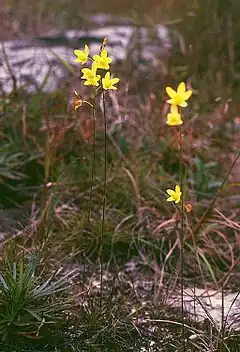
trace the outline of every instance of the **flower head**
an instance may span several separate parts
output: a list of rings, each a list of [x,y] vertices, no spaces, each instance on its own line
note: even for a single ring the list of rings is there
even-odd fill
[[[107,90],[110,89],[116,90],[117,88],[117,87],[113,86],[121,80],[118,78],[111,78],[110,76],[110,72],[107,72],[105,75],[105,76],[102,80],[103,89]]]
[[[113,62],[112,61],[112,60],[109,56],[108,58],[108,53],[106,48],[104,48],[100,54],[101,55],[94,55],[93,58],[95,64],[97,68],[104,69],[108,70],[109,68],[109,63]]]
[[[87,62],[89,53],[89,49],[87,45],[85,45],[84,50],[85,51],[78,50],[74,50],[74,53],[77,57],[78,58],[73,61],[78,62],[79,62],[83,64]]]
[[[178,107],[175,105],[171,105],[171,112],[167,114],[167,121],[166,123],[171,126],[177,126],[182,124],[183,122],[181,118],[181,116],[179,112],[178,111]]]
[[[90,85],[99,86],[100,75],[96,75],[96,66],[93,64],[91,69],[87,68],[84,68],[81,70],[83,74],[84,75],[80,78],[87,80],[84,83],[84,85]]]
[[[190,90],[186,91],[186,87],[184,82],[181,82],[178,87],[176,92],[170,87],[166,87],[166,91],[169,96],[172,99],[167,100],[167,103],[174,105],[180,106],[181,107],[185,107],[187,106],[187,102],[186,101],[191,97],[192,93],[192,91]]]
[[[169,189],[168,188],[167,192],[170,197],[166,200],[170,202],[171,201],[175,202],[176,204],[180,202],[181,197],[182,193],[180,190],[180,189],[179,185],[176,185],[175,190],[176,191]]]

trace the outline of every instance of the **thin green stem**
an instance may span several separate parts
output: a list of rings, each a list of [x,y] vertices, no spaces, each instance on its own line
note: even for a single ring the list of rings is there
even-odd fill
[[[181,289],[181,308],[182,328],[182,332],[183,352],[187,351],[186,350],[185,341],[185,335],[184,314],[184,276],[183,278],[184,272],[184,202],[183,181],[183,170],[182,149],[182,129],[180,125],[179,130],[179,147],[180,169],[180,186],[182,194],[181,207],[181,220],[180,241],[180,273],[181,283],[180,281]]]
[[[103,194],[102,215],[102,224],[101,229],[100,246],[99,250],[100,268],[100,310],[102,307],[103,287],[103,260],[102,256],[103,240],[105,224],[105,219],[106,199],[107,179],[107,128],[106,111],[105,94],[104,89],[102,94],[103,98],[103,107],[104,127],[104,179]]]
[[[93,127],[92,131],[93,135],[92,156],[93,160],[92,158],[91,178],[91,181],[89,195],[88,211],[87,218],[87,226],[86,228],[88,232],[90,228],[91,215],[92,209],[92,202],[93,186],[95,170],[96,149],[96,115],[95,111],[96,111],[95,105],[96,97],[96,93],[94,93],[93,102],[93,104],[91,104],[87,103],[92,107],[92,115]],[[83,267],[83,280],[85,280],[85,262],[84,260]]]
[[[193,305],[194,315],[194,319],[195,323],[197,321],[196,308],[196,282],[194,279],[193,290]],[[197,248],[195,238],[193,234],[194,251],[194,272],[197,272],[197,265],[196,261],[197,255]]]
[[[224,284],[223,282],[221,289],[221,298],[222,302],[221,303],[221,332],[222,336],[221,336],[223,339],[224,335],[225,324],[224,311],[225,311],[224,306]]]
[[[42,248],[46,235],[47,237],[47,227],[48,219],[49,203],[48,199],[50,194],[49,188],[47,186],[51,174],[51,170],[53,162],[54,157],[53,148],[52,144],[50,140],[51,136],[50,135],[50,124],[49,119],[48,112],[45,107],[43,101],[41,101],[41,105],[44,115],[44,119],[46,126],[46,131],[44,145],[44,182],[40,198],[40,218],[38,227],[38,231],[37,240]]]
[[[95,106],[95,96],[94,94],[92,109],[92,114],[93,128],[92,133],[93,131],[93,137],[92,156],[93,156],[91,174],[91,182],[89,196],[88,210],[87,221],[87,228],[89,228],[90,221],[91,217],[92,203],[93,185],[94,176],[95,168],[96,147],[96,125]]]

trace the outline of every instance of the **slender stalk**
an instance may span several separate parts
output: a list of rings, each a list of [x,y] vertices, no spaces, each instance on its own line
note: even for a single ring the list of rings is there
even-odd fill
[[[194,279],[193,292],[193,302],[194,318],[195,322],[197,321],[196,308],[196,282]],[[197,257],[197,251],[196,242],[193,234],[194,248],[194,259],[198,258]],[[195,260],[194,265],[194,272],[197,272],[197,264]]]
[[[95,106],[96,98],[96,94],[94,93],[93,101],[91,106],[92,108],[92,115],[93,127],[92,131],[93,135],[92,156],[92,160],[91,177],[91,181],[89,193],[88,213],[87,216],[87,224],[86,228],[88,232],[89,231],[91,218],[92,208],[92,204],[93,186],[95,170],[96,149],[96,110]],[[83,282],[85,279],[85,259],[83,262]]]
[[[225,325],[227,316],[225,320],[224,314],[225,310],[224,297],[224,283],[223,281],[221,288],[221,328],[218,335],[217,346],[217,351],[219,350],[221,342],[224,338]]]
[[[40,217],[39,221],[37,238],[38,244],[42,247],[45,237],[47,234],[47,228],[48,216],[49,204],[48,200],[50,192],[47,186],[50,177],[53,160],[53,153],[50,132],[50,126],[48,113],[45,107],[43,102],[41,100],[41,106],[44,113],[44,119],[46,126],[46,131],[44,145],[44,182],[40,198]]]
[[[105,223],[105,219],[106,199],[107,179],[107,128],[106,111],[105,94],[104,89],[102,93],[103,101],[103,107],[104,127],[104,179],[103,194],[102,215],[102,224],[101,229],[100,246],[99,250],[100,268],[100,310],[102,307],[103,287],[103,260],[102,256],[103,240]]]
[[[96,128],[95,103],[95,95],[94,95],[92,108],[92,112],[93,130],[92,128],[93,136],[92,157],[93,157],[92,161],[91,178],[91,182],[89,194],[88,212],[87,219],[87,228],[89,228],[90,221],[91,217],[92,205],[93,184],[95,169],[96,148]]]
[[[183,181],[183,170],[182,149],[182,129],[180,125],[179,130],[179,147],[180,169],[180,186],[182,193],[181,208],[180,212],[181,216],[181,220],[180,241],[180,271],[181,283],[180,281],[181,289],[181,306],[182,332],[183,352],[187,351],[186,350],[185,341],[185,335],[184,314],[184,276],[183,278],[184,272],[184,202]]]
[[[221,301],[222,299],[221,306],[221,335],[223,336],[221,336],[223,339],[224,335],[225,325],[224,310],[225,310],[224,307],[224,284],[223,282],[221,289]]]

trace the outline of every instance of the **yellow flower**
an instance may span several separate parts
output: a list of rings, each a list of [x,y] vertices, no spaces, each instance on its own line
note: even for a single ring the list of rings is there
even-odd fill
[[[99,81],[101,77],[100,75],[96,75],[96,66],[93,64],[91,69],[88,68],[84,68],[81,70],[83,74],[84,75],[80,78],[87,80],[84,83],[84,85],[90,85],[99,86]]]
[[[176,191],[169,189],[168,188],[167,192],[170,197],[166,200],[168,201],[171,202],[169,201],[174,201],[176,204],[180,202],[181,197],[182,193],[180,190],[180,189],[179,185],[176,185],[175,190]]]
[[[108,70],[109,68],[109,63],[113,62],[112,61],[112,60],[108,55],[107,49],[103,49],[100,55],[94,55],[93,58],[95,64],[97,68],[104,69]]]
[[[78,50],[74,50],[74,53],[77,57],[78,58],[73,61],[78,62],[79,62],[83,64],[87,62],[89,53],[89,49],[87,45],[85,45],[84,50],[85,51]]]
[[[171,126],[177,126],[182,124],[183,122],[181,118],[181,116],[179,112],[178,111],[178,107],[175,105],[171,105],[171,112],[167,114],[167,121],[166,123]]]
[[[103,89],[108,90],[106,89],[111,89],[116,90],[117,88],[117,87],[113,86],[121,80],[118,78],[111,78],[110,76],[110,72],[107,72],[105,75],[105,76],[102,80]]]
[[[172,99],[167,100],[167,103],[174,105],[177,105],[181,107],[185,107],[188,105],[186,101],[191,97],[192,93],[192,91],[190,90],[186,91],[186,87],[184,82],[181,82],[178,87],[176,92],[170,87],[166,87],[166,91],[169,96]]]

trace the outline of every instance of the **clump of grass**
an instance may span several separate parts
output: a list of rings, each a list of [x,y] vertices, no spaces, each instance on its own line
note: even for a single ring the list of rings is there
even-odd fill
[[[56,246],[50,250],[55,252],[57,257],[61,260],[61,256],[64,256],[68,262],[68,255],[71,258],[80,258],[83,256],[94,262],[95,262],[99,255],[99,248],[101,240],[101,213],[99,208],[97,212],[93,211],[92,212],[90,221],[88,221],[87,211],[69,215],[61,222],[57,221],[55,229],[55,235],[53,235],[54,246]],[[133,238],[134,235],[131,227],[133,223],[133,219],[131,219],[131,223],[126,223],[124,226],[124,217],[116,209],[107,208],[106,212],[104,237],[102,240],[102,258],[105,263],[112,262],[120,264],[128,259],[137,254]],[[123,222],[122,226],[119,225]]]
[[[36,255],[32,253],[29,257],[27,262],[20,258],[16,263],[7,258],[2,266],[0,277],[0,332],[1,340],[5,343],[12,339],[19,342],[27,338],[36,339],[40,339],[49,334],[48,327],[55,326],[63,319],[69,307],[70,302],[64,293],[69,287],[69,280],[73,279],[75,272],[72,271],[59,278],[54,278],[61,271],[43,279],[43,273],[37,273],[37,264],[38,260]]]
[[[79,311],[80,318],[76,323],[75,328],[75,346],[81,346],[81,351],[106,351],[110,350],[115,351],[128,351],[139,350],[141,344],[142,336],[136,328],[133,323],[130,313],[125,304],[122,300],[116,301],[116,299],[110,296],[105,298],[100,305],[100,297],[90,297],[84,301],[82,306]]]

